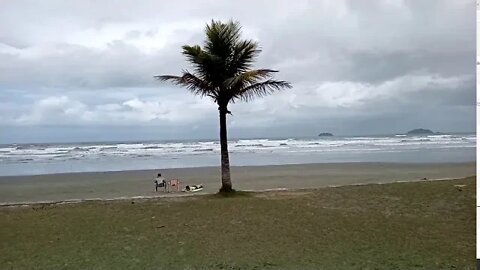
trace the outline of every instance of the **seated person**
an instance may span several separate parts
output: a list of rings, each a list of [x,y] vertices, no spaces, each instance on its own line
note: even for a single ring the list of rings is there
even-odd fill
[[[159,187],[164,189],[165,192],[167,188],[167,183],[164,177],[162,177],[161,173],[158,173],[156,178],[154,182],[155,184],[155,191],[157,192]]]

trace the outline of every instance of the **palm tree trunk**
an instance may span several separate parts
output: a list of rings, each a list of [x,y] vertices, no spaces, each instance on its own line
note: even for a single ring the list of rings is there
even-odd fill
[[[221,162],[222,182],[222,186],[219,192],[230,192],[234,191],[232,188],[232,184],[231,180],[230,171],[229,156],[228,149],[227,128],[226,119],[226,115],[228,111],[226,107],[219,107],[220,121],[220,135],[221,157]]]

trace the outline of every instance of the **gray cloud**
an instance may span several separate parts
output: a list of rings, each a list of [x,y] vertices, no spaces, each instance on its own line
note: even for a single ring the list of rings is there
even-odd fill
[[[0,125],[5,132],[0,135],[0,141],[55,140],[109,138],[116,139],[217,137],[217,109],[210,101],[191,96],[186,90],[153,81],[152,75],[179,72],[188,66],[181,54],[180,45],[202,43],[204,25],[212,19],[237,19],[242,23],[245,37],[258,40],[263,50],[257,66],[279,69],[278,78],[291,80],[294,89],[247,104],[232,104],[234,116],[229,119],[231,136],[305,136],[316,134],[320,130],[348,134],[389,133],[422,126],[445,131],[473,131],[475,126],[475,25],[474,0],[401,1],[298,1],[293,5],[291,1],[261,1],[251,5],[244,2],[194,1],[179,1],[171,2],[143,1],[141,5],[134,1],[69,1],[51,0],[44,2],[19,0],[3,3],[0,13]],[[38,136],[25,134],[26,130],[38,130]],[[74,137],[70,129],[77,130]]]

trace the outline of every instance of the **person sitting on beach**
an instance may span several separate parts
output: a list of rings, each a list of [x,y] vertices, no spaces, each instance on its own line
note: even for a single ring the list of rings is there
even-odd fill
[[[167,185],[166,181],[164,177],[162,177],[161,173],[158,173],[156,178],[154,182],[155,184],[155,191],[157,192],[159,187],[162,188],[163,186],[164,192],[165,192],[167,188]]]

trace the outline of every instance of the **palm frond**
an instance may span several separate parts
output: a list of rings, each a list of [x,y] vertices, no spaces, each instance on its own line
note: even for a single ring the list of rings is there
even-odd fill
[[[243,88],[248,85],[252,84],[262,79],[270,78],[273,74],[274,73],[278,72],[278,71],[270,69],[257,69],[255,70],[249,70],[241,73],[233,77],[229,78],[225,81],[224,85],[226,89],[238,90]]]
[[[207,82],[199,78],[193,74],[187,71],[183,71],[182,76],[164,75],[154,76],[157,80],[164,81],[169,81],[177,85],[182,86],[186,88],[196,95],[203,96],[207,96],[212,98],[216,100],[218,97],[218,92]]]
[[[276,91],[279,91],[287,88],[291,88],[291,84],[286,81],[266,80],[266,81],[254,83],[240,90],[233,95],[231,100],[234,102],[236,98],[247,102],[254,99],[256,97],[261,97],[266,96]]]
[[[205,31],[207,38],[204,48],[209,54],[216,55],[220,57],[225,58],[231,55],[234,45],[237,44],[240,38],[241,31],[241,27],[239,23],[231,20],[227,23],[223,23],[219,21],[212,20],[211,24],[206,26]]]
[[[197,65],[202,63],[202,56],[204,53],[199,45],[191,46],[186,45],[182,46],[183,53],[186,56],[188,61],[192,63]]]
[[[238,43],[234,46],[232,55],[227,68],[228,70],[228,74],[232,76],[237,72],[247,71],[252,65],[258,55],[262,51],[258,47],[258,43],[252,40],[245,40]]]
[[[211,82],[213,86],[214,85],[218,86],[220,81],[218,77],[221,75],[219,71],[218,64],[221,60],[217,56],[209,54],[208,52],[205,52],[199,45],[191,46],[186,45],[182,47],[183,51],[182,53],[186,56],[187,60],[193,65],[194,70],[198,77],[205,81]]]

